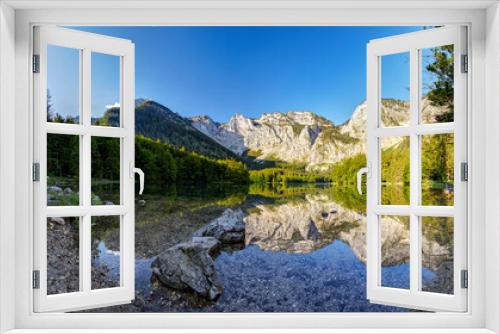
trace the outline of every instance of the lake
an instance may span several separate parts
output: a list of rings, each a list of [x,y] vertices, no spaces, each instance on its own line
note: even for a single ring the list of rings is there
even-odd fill
[[[360,196],[353,187],[344,188],[334,187],[329,184],[302,184],[293,186],[270,185],[266,187],[253,185],[248,188],[231,188],[226,185],[206,186],[175,186],[150,192],[136,198],[146,200],[145,206],[136,205],[136,300],[130,305],[97,309],[92,312],[406,312],[408,309],[372,304],[366,298],[366,223],[365,196]],[[223,250],[214,260],[215,269],[225,289],[217,301],[208,301],[193,292],[180,291],[163,286],[152,275],[151,264],[162,251],[190,239],[194,232],[222,215],[226,209],[243,211],[245,218],[245,242]],[[423,235],[422,254],[422,284],[424,290],[445,293],[453,293],[453,228],[447,218],[422,218]],[[409,217],[382,216],[382,286],[409,289]],[[95,224],[93,238],[98,265],[105,264],[114,278],[119,279],[119,241],[116,224]],[[450,191],[433,190],[432,195],[440,205],[449,203]],[[116,199],[115,186],[112,191],[103,187],[99,196],[103,201]],[[404,189],[383,190],[386,197],[392,193],[401,200],[408,192]]]

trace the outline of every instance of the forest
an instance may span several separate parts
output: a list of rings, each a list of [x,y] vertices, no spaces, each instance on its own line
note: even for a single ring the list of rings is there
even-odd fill
[[[422,186],[432,188],[443,188],[447,184],[452,185],[454,176],[454,134],[438,134],[436,135],[426,135],[422,136],[421,148]],[[408,186],[410,183],[410,147],[409,138],[405,138],[399,143],[381,150],[381,179],[382,185],[389,186]],[[334,166],[331,172],[330,177],[333,183],[342,185],[355,184],[358,170],[366,166],[366,154],[358,154],[358,155],[345,159]]]
[[[246,184],[250,182],[249,173],[245,165],[233,159],[220,160],[210,159],[192,152],[187,152],[184,148],[178,149],[170,145],[141,136],[135,136],[135,149],[136,165],[140,166],[147,176],[145,180],[147,184],[158,186],[164,186],[171,183],[195,183],[199,182],[208,183],[223,183]],[[49,177],[79,178],[79,140],[78,136],[54,134],[47,134],[47,165]],[[120,169],[120,138],[91,137],[91,160],[92,180],[119,181]],[[72,120],[58,118],[51,121],[72,122]]]
[[[291,183],[317,183],[330,182],[328,175],[317,174],[293,169],[289,168],[285,168],[271,168],[260,170],[254,170],[250,171],[250,182],[258,184],[268,184],[280,183],[284,184]]]

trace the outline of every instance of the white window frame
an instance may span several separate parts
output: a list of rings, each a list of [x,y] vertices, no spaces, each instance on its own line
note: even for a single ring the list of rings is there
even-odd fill
[[[467,88],[466,82],[468,74],[461,71],[462,55],[466,55],[466,28],[462,26],[451,26],[373,40],[367,45],[367,163],[371,171],[367,184],[367,297],[371,302],[427,310],[442,310],[462,312],[468,309],[466,304],[467,290],[461,287],[461,270],[467,270],[467,238],[466,234],[467,220],[467,182],[460,180],[461,163],[467,163],[467,130],[466,126]],[[421,75],[422,71],[421,50],[453,44],[455,57],[454,76],[454,123],[426,124],[421,123],[422,86]],[[422,291],[422,272],[421,245],[422,239],[421,218],[426,216],[453,217],[454,250],[453,254],[454,276],[454,295],[449,295]],[[454,206],[426,206],[421,203],[422,194],[421,165],[421,136],[424,135],[454,133]],[[382,261],[381,242],[382,215],[397,215],[408,216],[410,220],[410,250],[409,289],[398,289],[390,287],[383,287],[381,283],[381,265]],[[381,123],[381,103],[382,83],[381,78],[383,74],[382,56],[405,53],[409,53],[410,91],[410,126],[383,127]],[[410,205],[382,205],[381,200],[381,140],[385,137],[407,136],[410,140]]]
[[[39,72],[33,75],[34,93],[34,162],[39,164],[39,181],[33,184],[34,216],[34,269],[39,271],[39,289],[34,290],[34,312],[69,311],[128,303],[135,298],[135,216],[134,193],[135,132],[134,61],[134,45],[131,41],[57,27],[35,26],[34,31],[34,53],[39,56]],[[52,45],[78,50],[80,62],[79,88],[80,92],[79,111],[80,124],[68,124],[48,122],[46,117],[48,68],[47,63],[47,45]],[[79,288],[77,292],[47,295],[47,226],[46,221],[48,217],[80,217],[79,232]],[[79,194],[80,206],[47,206],[47,134],[76,135],[80,137],[79,154]],[[92,216],[118,216],[120,220],[120,287],[91,290],[91,222]],[[93,52],[117,56],[120,64],[119,80],[120,86],[120,127],[96,126],[91,124],[91,72]],[[91,137],[101,137],[114,138],[120,140],[120,204],[99,206],[91,204]]]
[[[86,328],[89,333],[120,332],[141,332],[140,328],[158,329],[169,328],[162,332],[173,332],[181,328],[189,328],[196,333],[208,328],[215,332],[237,332],[239,328],[253,328],[255,332],[345,332],[348,328],[350,333],[361,332],[413,332],[443,332],[486,333],[499,332],[500,288],[498,282],[500,278],[500,230],[497,223],[500,212],[500,145],[498,108],[500,104],[499,45],[500,22],[497,2],[458,2],[439,1],[429,2],[404,1],[408,4],[372,0],[368,9],[365,2],[321,2],[310,1],[224,4],[214,1],[181,5],[175,2],[134,4],[142,10],[118,8],[120,6],[134,6],[133,0],[127,3],[82,1],[73,5],[68,2],[24,2],[8,1],[0,4],[0,66],[1,72],[0,103],[0,196],[0,293],[1,331],[15,329],[15,333],[37,333],[39,328],[67,333]],[[32,78],[29,72],[32,40],[32,26],[37,24],[81,25],[347,25],[415,25],[464,24],[469,27],[469,43],[470,68],[468,100],[470,112],[468,118],[470,176],[468,218],[474,228],[469,228],[469,272],[468,313],[404,314],[171,314],[33,314],[31,285],[32,205],[31,161],[32,151]],[[12,107],[15,107],[15,129],[6,129],[5,122],[12,125]],[[489,203],[494,218],[487,221],[485,202]],[[15,147],[11,148],[7,135],[15,135]],[[16,206],[14,214],[4,209],[8,204]],[[11,82],[15,82],[15,100],[7,94],[13,91]],[[11,175],[4,175],[5,171],[15,172],[15,183]],[[15,201],[8,199],[15,188]],[[19,8],[15,12],[9,5]],[[293,331],[285,328],[302,329]],[[15,30],[15,43],[12,37]]]

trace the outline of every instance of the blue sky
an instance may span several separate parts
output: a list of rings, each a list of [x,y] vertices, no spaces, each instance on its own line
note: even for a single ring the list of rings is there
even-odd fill
[[[191,117],[206,113],[218,122],[227,122],[235,112],[255,119],[266,112],[309,111],[314,112],[340,124],[348,119],[357,105],[366,99],[366,44],[371,40],[421,30],[421,27],[71,27],[75,29],[132,40],[136,47],[136,97],[151,98],[183,116]],[[78,85],[71,73],[78,73],[78,55],[71,55],[70,51],[49,53],[48,65],[49,69],[48,86],[51,90],[54,110],[62,115],[73,114]],[[97,117],[103,114],[107,106],[117,104],[119,93],[119,63],[117,57],[93,54],[92,83],[92,116]],[[384,97],[408,100],[409,66],[406,55],[397,55],[391,60],[383,61],[382,93]]]

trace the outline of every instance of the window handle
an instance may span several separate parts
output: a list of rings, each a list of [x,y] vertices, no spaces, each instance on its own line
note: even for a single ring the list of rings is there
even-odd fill
[[[367,167],[363,168],[360,169],[357,173],[357,188],[360,195],[362,194],[361,183],[362,174],[365,173],[367,173],[367,178],[371,178],[371,162],[367,162]]]
[[[139,194],[142,195],[144,188],[144,181],[145,175],[144,177],[144,172],[139,168],[134,167],[134,162],[130,162],[129,165],[130,174],[130,178],[133,179],[135,178],[135,173],[139,174],[140,180],[140,189]]]

